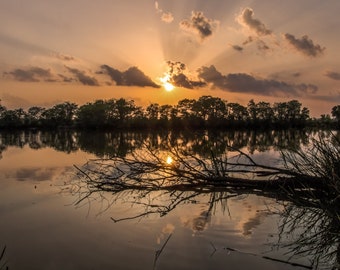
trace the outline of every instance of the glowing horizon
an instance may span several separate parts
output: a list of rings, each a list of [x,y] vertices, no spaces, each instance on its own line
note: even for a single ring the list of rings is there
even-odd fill
[[[140,105],[155,102],[162,104],[173,104],[184,98],[197,98],[203,95],[211,95],[244,105],[251,99],[275,102],[297,99],[310,109],[312,115],[329,114],[332,107],[340,103],[340,57],[337,53],[339,38],[337,34],[337,11],[340,7],[340,1],[330,0],[326,6],[306,0],[275,3],[267,0],[241,4],[235,0],[223,1],[213,0],[207,3],[202,0],[186,0],[179,2],[160,1],[150,2],[133,0],[119,3],[95,3],[83,0],[81,12],[76,12],[80,7],[75,3],[62,0],[57,3],[42,3],[35,0],[17,5],[14,1],[3,0],[0,11],[0,48],[3,52],[0,57],[0,96],[2,104],[11,108],[51,104],[69,100],[78,103],[94,100],[120,97],[136,100]]]

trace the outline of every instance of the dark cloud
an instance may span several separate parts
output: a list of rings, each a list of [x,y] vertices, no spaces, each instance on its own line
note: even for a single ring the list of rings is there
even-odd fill
[[[127,70],[123,72],[120,71],[107,65],[102,65],[101,67],[101,71],[98,73],[106,74],[110,76],[112,81],[113,81],[117,84],[115,85],[128,86],[136,86],[145,87],[149,86],[150,87],[159,88],[160,86],[155,83],[147,76],[140,70],[136,67],[131,67]]]
[[[271,49],[270,48],[263,40],[258,40],[257,43],[257,47],[259,51],[265,52]]]
[[[206,83],[201,81],[198,81],[190,80],[185,73],[186,67],[184,63],[179,62],[167,61],[168,68],[168,74],[170,78],[169,82],[178,87],[183,87],[188,89],[192,89],[197,87],[201,87],[205,85],[206,85]]]
[[[331,71],[327,71],[325,75],[326,76],[334,80],[340,80],[340,73]]]
[[[123,73],[125,79],[126,85],[137,86],[142,86],[140,87],[148,86],[158,88],[160,87],[156,84],[147,76],[140,70],[136,67],[130,67],[128,70]]]
[[[328,95],[315,95],[308,97],[314,100],[330,102],[335,103],[340,103],[340,91],[337,92],[333,93],[332,93]]]
[[[67,55],[60,53],[56,53],[58,52],[54,53],[53,52],[53,56],[57,58],[58,59],[62,60],[63,61],[74,61],[75,59],[73,56]]]
[[[246,45],[254,41],[254,38],[251,36],[249,36],[242,44],[242,45]]]
[[[30,68],[23,69],[19,68],[9,72],[4,72],[5,75],[9,75],[13,77],[15,80],[25,82],[38,82],[42,80],[48,81],[53,80],[53,75],[49,69],[45,69],[38,67],[28,67]]]
[[[99,84],[96,78],[86,75],[84,71],[79,70],[75,68],[72,68],[65,66],[69,72],[75,75],[78,81],[85,85],[94,86],[99,86]]]
[[[256,32],[259,36],[269,35],[272,34],[272,31],[265,26],[266,25],[259,20],[254,18],[253,19],[254,14],[253,10],[250,8],[245,8],[242,12],[239,18],[239,21],[243,24],[247,26],[252,30]]]
[[[314,57],[316,57],[323,54],[325,47],[321,47],[320,45],[316,44],[306,35],[302,36],[302,38],[300,39],[296,38],[294,35],[287,33],[284,36],[290,45],[299,52],[307,56]]]
[[[284,70],[286,71],[282,71],[271,73],[273,74],[268,75],[268,78],[276,80],[281,80],[286,81],[284,80],[289,80],[303,76],[302,75],[302,73],[298,72],[294,72],[290,70]]]
[[[244,48],[238,45],[231,45],[231,47],[235,50],[240,52],[243,51]]]
[[[204,12],[196,11],[192,11],[192,14],[190,19],[181,21],[180,23],[180,27],[184,30],[191,32],[197,35],[200,39],[202,41],[211,36],[216,29],[219,23],[218,21],[206,18],[203,13]]]
[[[212,85],[214,87],[231,92],[250,93],[271,96],[277,96],[281,95],[289,97],[290,96],[299,96],[304,93],[314,93],[318,90],[317,86],[310,84],[290,84],[285,82],[272,79],[258,79],[248,74],[242,73],[223,75],[213,66],[207,67],[202,67],[198,70],[199,76],[205,82]]]
[[[62,80],[64,82],[70,82],[74,81],[74,79],[70,77],[68,77],[62,74],[58,74],[58,75]]]

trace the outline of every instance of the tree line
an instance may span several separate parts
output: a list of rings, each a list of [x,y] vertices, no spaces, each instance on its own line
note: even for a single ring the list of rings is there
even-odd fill
[[[67,102],[57,104],[50,108],[35,106],[31,107],[27,110],[21,109],[8,109],[0,104],[0,128],[49,128],[64,127],[97,129],[106,128],[111,129],[134,128],[138,129],[153,128],[171,128],[175,129],[190,128],[298,128],[309,126],[316,126],[340,128],[340,105],[334,106],[331,111],[331,115],[323,115],[318,119],[312,119],[309,114],[309,110],[296,100],[271,104],[263,101],[256,102],[252,98],[246,106],[236,103],[228,102],[217,97],[207,96],[202,96],[197,99],[182,99],[175,105],[160,105],[154,102],[146,107],[137,106],[133,100],[127,100],[123,98],[104,100],[100,99],[80,106],[75,103]]]

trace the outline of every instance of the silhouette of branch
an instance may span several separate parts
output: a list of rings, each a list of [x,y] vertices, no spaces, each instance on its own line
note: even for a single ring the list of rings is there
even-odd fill
[[[6,246],[5,245],[0,255],[0,270],[4,269],[8,269],[8,267],[6,267],[7,261],[2,262],[4,258],[6,250]]]
[[[164,243],[161,248],[161,249],[156,251],[155,256],[153,268],[154,269],[156,268],[156,264],[159,258],[159,257],[163,251],[165,247],[170,239],[172,235],[173,234],[169,234],[169,235]]]
[[[282,167],[275,167],[257,163],[250,155],[228,146],[229,153],[217,156],[212,151],[210,157],[205,158],[176,147],[163,145],[162,150],[155,149],[148,145],[124,157],[115,157],[108,159],[93,159],[80,168],[76,167],[80,176],[80,181],[75,189],[81,194],[79,202],[98,193],[109,192],[118,198],[123,193],[125,201],[145,207],[141,213],[121,218],[111,218],[115,222],[140,218],[153,214],[166,215],[180,205],[189,202],[195,202],[197,196],[204,194],[209,195],[208,209],[201,214],[199,218],[203,225],[207,222],[214,206],[218,201],[225,202],[231,197],[243,194],[254,194],[277,199],[283,203],[281,234],[292,233],[296,230],[304,229],[292,243],[278,243],[289,248],[293,254],[305,254],[313,256],[312,266],[319,266],[321,262],[334,260],[334,265],[340,262],[340,247],[339,243],[340,213],[339,205],[340,195],[340,141],[336,139],[328,139],[318,138],[306,149],[282,153]],[[292,264],[296,264],[269,257],[261,256],[265,259]],[[172,162],[166,163],[167,155],[171,156]],[[130,197],[126,196],[126,192],[131,192]],[[307,268],[310,266],[298,265]]]

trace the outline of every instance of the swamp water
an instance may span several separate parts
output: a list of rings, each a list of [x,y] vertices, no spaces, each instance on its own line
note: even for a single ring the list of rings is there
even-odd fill
[[[275,165],[282,149],[301,147],[315,134],[298,131],[256,133],[252,132],[228,132],[166,133],[162,134],[118,132],[78,132],[60,131],[55,133],[35,132],[0,133],[1,160],[0,164],[0,269],[44,269],[48,270],[63,269],[241,269],[309,269],[315,257],[313,251],[317,250],[317,254],[326,254],[333,250],[339,251],[339,238],[327,245],[315,242],[308,244],[295,241],[310,222],[315,222],[313,229],[318,230],[318,222],[324,218],[323,212],[262,195],[261,192],[232,194],[224,191],[210,192],[188,192],[182,191],[163,193],[159,191],[142,194],[138,191],[129,190],[116,194],[102,191],[80,201],[86,193],[77,188],[78,171],[74,166],[80,167],[91,159],[126,155],[139,149],[146,142],[159,149],[166,143],[186,148],[199,156],[208,157],[213,150],[216,155],[225,153],[227,145],[249,153],[253,158],[266,164]],[[331,269],[338,259],[336,255],[320,259],[318,268]],[[302,249],[308,252],[299,254]]]

